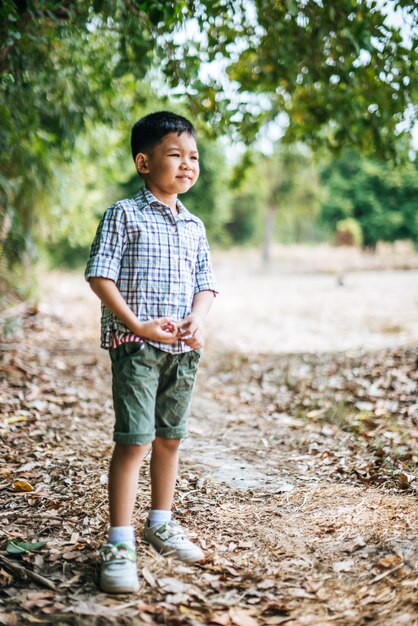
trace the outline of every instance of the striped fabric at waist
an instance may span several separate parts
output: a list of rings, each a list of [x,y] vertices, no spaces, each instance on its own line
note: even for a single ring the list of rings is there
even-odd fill
[[[142,343],[145,341],[141,337],[133,333],[128,333],[121,331],[114,331],[112,335],[112,339],[111,346],[112,349],[117,347],[123,344],[129,342],[133,342]]]

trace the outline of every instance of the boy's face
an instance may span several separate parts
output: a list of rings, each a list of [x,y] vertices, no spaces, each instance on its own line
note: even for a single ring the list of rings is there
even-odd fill
[[[156,195],[175,195],[187,192],[195,183],[199,175],[199,157],[194,137],[184,131],[180,136],[175,133],[169,133],[150,152],[137,154],[135,161],[137,169],[142,175],[150,191]]]

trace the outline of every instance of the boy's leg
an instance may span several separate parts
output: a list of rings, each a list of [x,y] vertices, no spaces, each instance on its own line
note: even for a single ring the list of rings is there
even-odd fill
[[[139,587],[136,559],[135,542],[135,534],[131,522],[136,497],[139,469],[155,435],[155,421],[154,417],[155,395],[158,386],[159,372],[158,355],[146,345],[133,342],[121,345],[110,352],[112,364],[112,382],[115,417],[114,440],[116,444],[114,448],[109,470],[109,483],[108,487],[110,516],[110,527],[108,543],[101,548],[100,587],[103,591],[112,593],[137,591]]]
[[[193,351],[176,355],[167,355],[165,365],[161,368],[159,383],[156,396],[156,436],[152,444],[151,471],[152,510],[171,510],[174,495],[178,466],[178,451],[181,440],[187,437],[187,421],[195,379],[201,352]]]
[[[114,448],[109,471],[109,481],[108,485],[110,520],[111,525],[107,544],[101,548],[100,587],[102,591],[113,593],[128,593],[138,591],[139,587],[136,560],[135,533],[131,523],[136,496],[139,470],[142,462],[151,444],[133,445],[119,444],[117,443]]]
[[[118,444],[116,443],[114,448],[109,471],[109,480],[108,487],[110,523],[111,527],[123,527],[130,526],[132,518],[135,502],[138,483],[139,470],[144,458],[150,447],[150,444],[134,445]]]
[[[178,451],[181,439],[168,439],[160,437],[156,437],[152,444],[152,453],[150,465],[150,470],[152,490],[151,507],[152,510],[163,510],[170,511],[172,507],[178,468]]]
[[[164,360],[164,353],[148,345],[131,342],[119,346],[110,352],[112,367],[112,385],[115,414],[114,440],[116,444],[114,449],[109,472],[109,510],[111,527],[125,527],[130,525],[134,508],[140,466],[150,446],[150,442],[155,438],[155,398],[159,382],[160,368]]]
[[[181,439],[187,437],[187,418],[200,354],[195,351],[178,355],[169,355],[165,365],[161,371],[156,403],[156,437],[152,444],[151,473],[152,507],[144,531],[144,539],[155,547],[159,551],[189,562],[201,560],[205,557],[202,550],[188,539],[186,531],[170,518],[178,466],[178,450]]]

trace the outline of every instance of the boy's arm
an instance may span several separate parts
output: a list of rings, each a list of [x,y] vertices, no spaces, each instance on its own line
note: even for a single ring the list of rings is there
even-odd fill
[[[178,326],[179,330],[178,338],[182,339],[184,343],[193,349],[199,349],[203,348],[204,342],[204,320],[212,305],[215,295],[214,291],[208,290],[198,292],[194,295],[191,314],[185,317]]]
[[[142,337],[156,341],[169,344],[174,343],[178,340],[177,333],[177,325],[168,318],[161,318],[144,322],[139,321],[122,296],[114,281],[108,278],[95,276],[89,278],[89,282],[92,289],[106,307],[111,310],[114,315],[134,333]]]
[[[203,347],[204,343],[204,319],[211,307],[215,296],[218,292],[215,278],[213,272],[212,267],[210,250],[205,231],[203,226],[203,232],[200,240],[197,254],[195,278],[195,288],[191,314],[185,317],[179,325],[179,338],[187,345],[193,349],[199,349]]]

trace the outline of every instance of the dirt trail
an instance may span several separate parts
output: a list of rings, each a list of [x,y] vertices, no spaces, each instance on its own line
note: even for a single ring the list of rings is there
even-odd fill
[[[1,485],[3,539],[29,540],[49,539],[44,551],[22,557],[26,567],[44,575],[56,585],[54,592],[23,580],[0,563],[0,579],[5,587],[0,606],[0,623],[11,624],[203,624],[250,626],[269,624],[344,626],[417,624],[418,550],[416,539],[418,516],[413,482],[407,443],[385,418],[398,412],[408,421],[409,437],[416,437],[416,420],[412,412],[414,350],[378,352],[367,357],[367,366],[378,372],[382,359],[391,362],[390,384],[375,398],[371,389],[361,399],[363,409],[342,395],[341,376],[356,396],[358,383],[347,378],[354,369],[358,380],[366,381],[364,355],[353,351],[350,356],[318,354],[281,355],[218,351],[213,329],[200,373],[190,423],[190,436],[182,445],[175,515],[196,533],[209,558],[200,566],[189,566],[161,557],[142,544],[139,549],[141,588],[137,596],[112,598],[98,592],[95,583],[95,549],[103,542],[107,527],[106,477],[111,444],[112,412],[107,354],[98,347],[98,309],[96,299],[75,274],[54,274],[45,279],[45,296],[38,315],[25,321],[23,338],[3,344],[3,366],[8,379],[0,389],[0,400],[5,421],[2,432],[6,452]],[[397,466],[386,466],[373,439],[381,439],[384,454],[388,431],[389,446],[402,445],[406,478],[400,479]],[[141,472],[135,523],[140,534],[148,503],[147,463]],[[18,476],[34,485],[35,492],[17,493],[9,487]],[[356,432],[345,429],[346,409],[360,416]],[[325,401],[324,377],[332,391]],[[328,419],[333,402],[340,408]],[[355,437],[365,435],[363,447]]]

